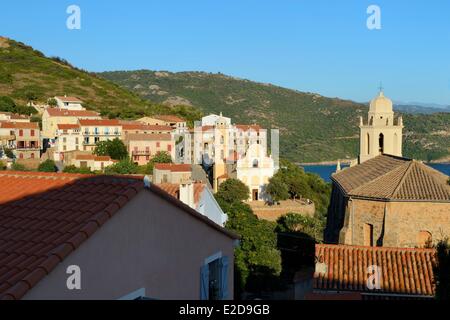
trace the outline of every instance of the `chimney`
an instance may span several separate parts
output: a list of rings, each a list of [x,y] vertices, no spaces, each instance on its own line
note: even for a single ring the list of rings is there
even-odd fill
[[[184,183],[180,184],[179,200],[181,201],[190,207],[194,209],[195,209],[194,192],[194,184],[191,182],[187,182],[189,183]]]

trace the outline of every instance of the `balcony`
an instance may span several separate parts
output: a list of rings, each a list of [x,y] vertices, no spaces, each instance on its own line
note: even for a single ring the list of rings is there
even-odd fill
[[[143,151],[145,150],[133,150],[132,152],[132,156],[149,156],[151,155],[151,151],[150,150],[146,151],[148,150]]]
[[[17,150],[40,150],[40,147],[38,142],[36,141],[18,141],[16,147]]]

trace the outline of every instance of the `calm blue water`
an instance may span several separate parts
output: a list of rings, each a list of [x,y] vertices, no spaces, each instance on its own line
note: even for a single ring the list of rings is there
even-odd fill
[[[309,172],[317,174],[321,176],[326,182],[330,182],[332,180],[330,179],[332,172],[333,174],[336,170],[336,165],[313,165],[309,166],[303,166],[305,172]],[[450,175],[450,164],[427,164],[431,167],[442,172],[447,175]],[[349,166],[343,165],[340,167],[344,168]]]

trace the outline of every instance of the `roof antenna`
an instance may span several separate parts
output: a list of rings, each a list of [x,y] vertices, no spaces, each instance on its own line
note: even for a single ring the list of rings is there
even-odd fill
[[[149,176],[147,175],[146,174],[143,180],[144,182],[144,187],[146,188],[150,188],[151,184],[151,180]]]

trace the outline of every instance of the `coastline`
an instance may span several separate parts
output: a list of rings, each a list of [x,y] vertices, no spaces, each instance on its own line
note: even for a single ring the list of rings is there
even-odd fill
[[[322,166],[337,165],[338,161],[337,160],[335,161],[330,161],[314,162],[296,163],[294,164],[301,166],[313,166],[317,165],[318,166]],[[350,165],[351,161],[352,160],[340,160],[340,164],[349,165]]]

